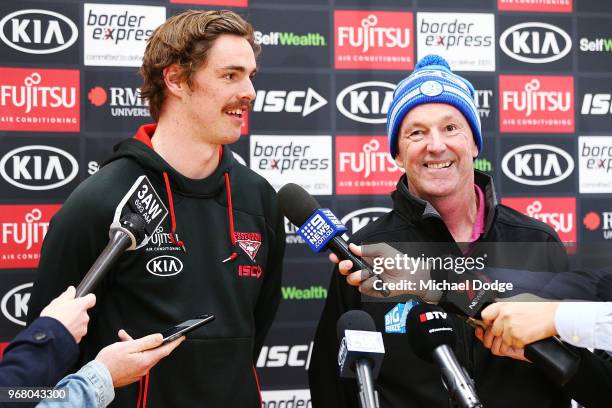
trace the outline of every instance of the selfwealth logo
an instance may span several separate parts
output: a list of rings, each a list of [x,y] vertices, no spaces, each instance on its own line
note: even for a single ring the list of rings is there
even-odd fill
[[[403,173],[388,152],[388,139],[384,136],[336,136],[336,194],[343,194],[366,195],[384,194],[388,193],[394,189],[397,182]]]
[[[279,46],[302,47],[323,47],[327,46],[327,39],[320,33],[315,32],[313,33],[301,33],[282,31],[263,32],[259,31],[255,31],[254,36],[256,44],[267,46]]]
[[[557,233],[562,241],[568,243],[576,243],[576,197],[531,197],[529,198],[503,198],[502,203],[526,215],[544,222],[553,228]]]
[[[137,67],[141,65],[146,42],[154,30],[166,20],[166,12],[165,7],[109,4],[84,4],[84,64],[91,66],[132,66]]]
[[[335,69],[381,69],[408,70],[414,68],[413,21],[413,14],[409,12],[336,10],[334,14],[335,48]]]
[[[277,190],[290,181],[300,185],[313,195],[327,195],[332,193],[332,161],[331,136],[284,136],[250,135],[250,168],[258,173],[269,181],[272,186]]]
[[[0,68],[0,76],[2,80],[0,87],[0,130],[15,131],[37,131],[78,132],[80,128],[80,115],[79,70],[15,68]]]
[[[43,240],[48,228],[50,220],[60,208],[59,205],[0,205],[0,223],[1,241],[3,250],[0,256],[0,268],[37,268],[39,260],[39,255]]]
[[[518,11],[541,12],[571,13],[573,9],[573,0],[497,0],[498,9],[502,11]]]
[[[418,59],[430,54],[438,54],[444,56],[454,70],[469,71],[495,71],[495,26],[493,14],[477,13],[417,13],[417,43]]]
[[[502,51],[511,58],[522,62],[534,64],[540,64],[552,62],[559,60],[568,55],[571,50],[572,42],[570,35],[562,29],[554,25],[541,22],[526,22],[511,26],[502,33],[499,40]]]
[[[0,40],[8,46],[22,53],[40,55],[58,53],[71,47],[78,40],[78,29],[73,20],[58,12],[41,9],[23,9],[6,14],[0,21]]]
[[[574,87],[573,76],[540,76],[500,75],[499,81],[500,101],[500,132],[552,133],[570,133],[575,131],[574,110]]]
[[[580,51],[585,52],[595,52],[612,53],[612,38],[583,38],[585,37],[579,39],[579,47]]]
[[[372,124],[382,124],[386,123],[386,117],[390,105],[393,99],[394,84],[388,82],[378,81],[366,81],[353,84],[342,89],[338,94],[336,100],[336,105],[339,112],[346,117],[356,122]]]
[[[579,147],[578,151],[579,157],[579,189],[580,193],[612,193],[612,136],[581,136],[579,139]]]
[[[502,169],[505,175],[516,183],[532,186],[544,186],[557,183],[565,179],[571,175],[574,169],[574,161],[571,155],[564,150],[555,146],[544,144],[528,144],[511,150],[502,158]]]
[[[29,145],[10,150],[0,158],[0,174],[5,181],[20,189],[36,191],[54,189],[66,185],[76,178],[79,168],[78,163],[74,156],[66,151],[56,147],[41,145]]]

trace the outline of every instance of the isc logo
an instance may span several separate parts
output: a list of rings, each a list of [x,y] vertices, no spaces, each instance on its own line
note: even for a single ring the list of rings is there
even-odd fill
[[[304,367],[305,370],[308,370],[312,351],[313,341],[309,344],[299,345],[288,346],[290,345],[267,346],[263,346],[257,361],[257,368],[266,367],[275,368],[287,366],[292,367]]]
[[[600,93],[596,94],[590,93],[585,93],[581,109],[581,114],[586,115],[590,114],[593,115],[604,115],[612,113],[612,95],[610,94]]]
[[[309,115],[327,104],[327,100],[310,87],[305,91],[299,91],[269,90],[271,91],[261,90],[257,91],[257,95],[253,107],[254,112],[267,112],[274,113],[276,112],[301,113],[302,118]]]
[[[420,322],[425,322],[430,320],[439,319],[446,319],[447,317],[447,312],[433,311],[429,312],[421,313],[419,317]]]

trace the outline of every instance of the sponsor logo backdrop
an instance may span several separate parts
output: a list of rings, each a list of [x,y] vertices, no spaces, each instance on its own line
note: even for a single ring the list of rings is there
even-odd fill
[[[499,200],[517,210],[548,223],[567,242],[609,244],[612,239],[612,33],[612,2],[596,0],[467,0],[459,2],[425,0],[140,0],[132,2],[61,0],[9,0],[0,5],[0,208],[0,342],[8,342],[22,327],[43,238],[52,217],[78,183],[95,173],[109,156],[115,143],[133,134],[139,124],[150,122],[146,101],[140,99],[138,69],[147,39],[153,30],[168,17],[187,9],[231,8],[251,20],[263,51],[255,83],[257,98],[240,140],[232,147],[239,162],[262,174],[277,188],[288,182],[300,182],[347,225],[351,234],[393,208],[389,196],[402,172],[386,152],[385,119],[395,84],[411,71],[418,58],[433,51],[441,54],[476,87],[475,101],[483,124],[485,146],[474,166],[495,177]],[[327,292],[331,266],[324,254],[313,255],[287,221],[287,251],[282,300],[278,316],[256,365],[261,375],[265,406],[274,407],[289,403],[309,405],[306,369],[310,361],[311,341]]]

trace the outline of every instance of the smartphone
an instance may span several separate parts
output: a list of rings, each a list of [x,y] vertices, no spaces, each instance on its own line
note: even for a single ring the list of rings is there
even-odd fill
[[[163,340],[163,345],[174,340],[179,337],[188,333],[215,319],[215,316],[210,314],[206,314],[197,318],[185,321],[169,329],[162,332]]]

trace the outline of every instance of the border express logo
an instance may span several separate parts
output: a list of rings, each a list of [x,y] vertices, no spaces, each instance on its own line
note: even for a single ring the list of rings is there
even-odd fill
[[[413,21],[413,14],[409,12],[334,10],[335,51],[334,68],[341,69],[410,70],[414,68]]]
[[[142,58],[147,41],[154,30],[166,20],[166,7],[110,4],[91,4],[85,3],[84,8],[84,66],[126,66],[139,67],[142,63]]]
[[[612,193],[612,136],[581,136],[579,139],[579,189],[580,193]]]
[[[462,71],[495,71],[495,23],[493,14],[477,13],[424,13],[417,13],[417,54],[419,59],[429,54],[437,54],[442,56],[446,59],[453,70]]]

